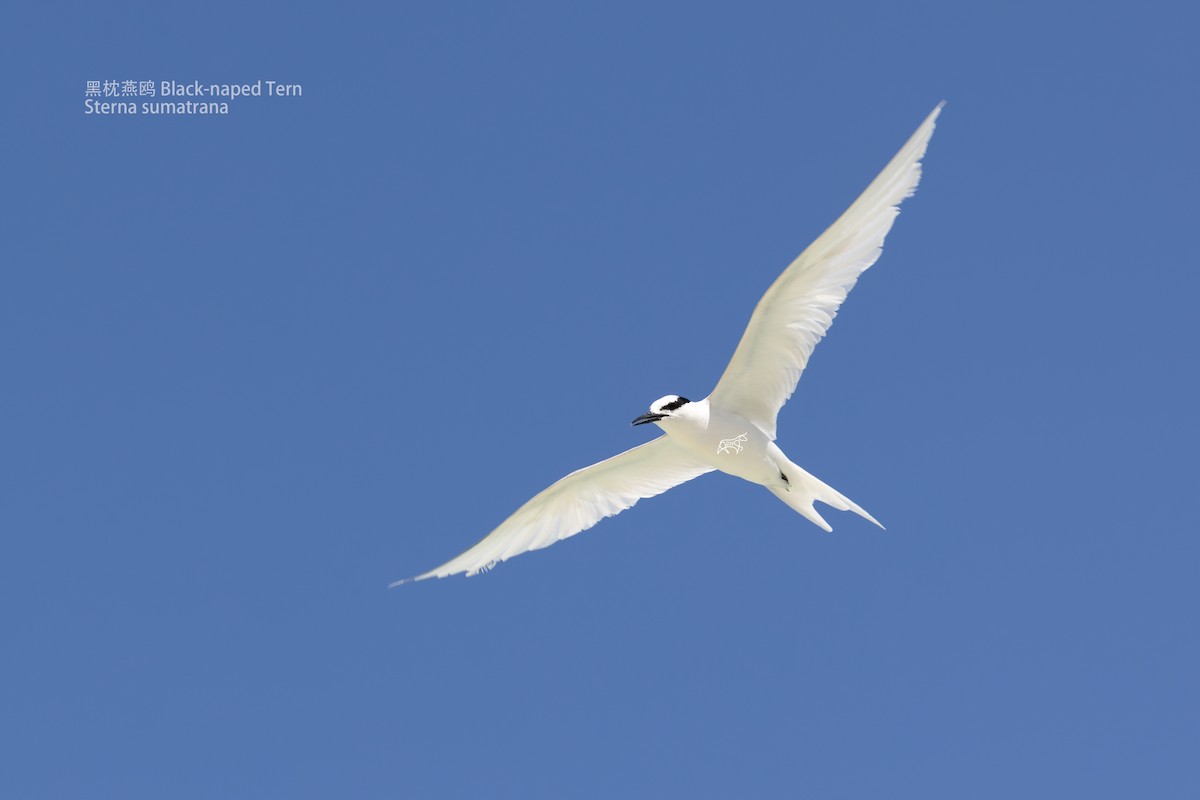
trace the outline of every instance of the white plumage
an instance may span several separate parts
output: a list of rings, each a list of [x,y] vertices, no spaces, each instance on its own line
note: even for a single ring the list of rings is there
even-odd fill
[[[791,462],[775,443],[778,411],[792,394],[816,344],[824,336],[857,278],[878,259],[884,240],[898,214],[900,203],[914,192],[921,175],[921,162],[943,104],[939,104],[855,202],[785,269],[760,300],[728,366],[709,397],[695,403],[672,394],[659,399],[635,424],[654,422],[666,432],[664,436],[566,476],[527,502],[484,539],[446,564],[409,580],[485,571],[498,562],[549,545],[587,529],[638,502],[716,469],[765,486],[785,503],[827,531],[832,529],[812,505],[818,500],[840,510],[850,510],[877,524],[861,507]]]
[[[885,238],[899,212],[899,204],[914,193],[921,176],[921,161],[943,104],[939,104],[884,169],[844,213],[788,266],[761,298],[731,360],[709,399],[752,420],[774,440],[778,411],[791,396],[815,346],[826,333],[843,301],[861,274],[879,258]]]
[[[654,440],[567,475],[528,501],[484,539],[451,561],[416,578],[444,577],[461,572],[472,574],[487,570],[494,564],[525,552],[543,548],[591,527],[605,517],[614,515],[634,505],[638,500],[651,497],[715,469],[694,459],[687,458],[665,435]]]

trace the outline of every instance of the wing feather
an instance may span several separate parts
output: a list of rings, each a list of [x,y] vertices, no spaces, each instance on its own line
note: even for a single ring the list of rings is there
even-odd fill
[[[531,499],[481,541],[454,559],[428,572],[392,585],[434,577],[440,578],[464,572],[471,576],[487,570],[497,563],[532,550],[540,549],[588,529],[604,518],[615,515],[632,506],[640,499],[652,497],[713,470],[690,455],[666,436],[657,439],[567,475]]]
[[[740,415],[759,425],[774,440],[777,414],[793,392],[814,348],[830,327],[838,309],[861,274],[878,259],[885,238],[899,212],[899,204],[914,193],[921,176],[921,161],[944,103],[937,106],[898,153],[846,211],[785,269],[759,302],[733,356],[710,398],[711,404]]]

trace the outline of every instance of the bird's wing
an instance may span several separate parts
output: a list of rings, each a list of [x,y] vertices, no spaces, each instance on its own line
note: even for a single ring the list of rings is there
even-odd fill
[[[787,267],[760,300],[732,358],[709,399],[713,405],[750,419],[774,440],[778,411],[792,394],[817,342],[824,336],[843,301],[861,274],[878,259],[884,239],[898,214],[901,201],[913,194],[921,176],[921,161],[943,104],[938,105],[891,161],[842,215]]]
[[[540,549],[590,528],[602,519],[631,507],[640,499],[654,496],[715,469],[695,459],[665,435],[591,466],[572,472],[532,498],[487,536],[465,552],[439,567],[409,580],[443,577],[465,572],[470,576],[486,570],[496,563],[532,550]]]

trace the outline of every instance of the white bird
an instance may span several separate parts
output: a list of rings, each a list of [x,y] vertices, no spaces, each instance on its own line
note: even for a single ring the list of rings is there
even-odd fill
[[[474,575],[488,570],[497,563],[570,537],[646,499],[716,469],[764,486],[786,504],[826,531],[833,530],[814,508],[814,501],[855,513],[879,525],[865,510],[791,461],[775,443],[778,411],[792,394],[815,345],[824,336],[843,301],[861,274],[877,260],[884,240],[899,212],[899,204],[914,193],[921,175],[921,162],[943,104],[939,104],[855,202],[819,237],[785,269],[759,301],[731,361],[709,397],[695,402],[673,394],[658,399],[632,425],[654,422],[666,435],[566,476],[529,500],[490,534],[462,554],[429,572],[393,584],[463,573]]]

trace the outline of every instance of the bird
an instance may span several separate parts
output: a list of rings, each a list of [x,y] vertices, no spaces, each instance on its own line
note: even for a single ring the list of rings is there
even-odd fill
[[[817,501],[841,511],[851,511],[882,528],[881,524],[859,505],[791,461],[776,442],[778,412],[793,393],[816,344],[824,337],[845,298],[863,272],[876,262],[903,200],[913,195],[921,177],[921,162],[945,101],[935,107],[893,158],[840,217],[788,265],[760,299],[728,365],[709,396],[696,402],[674,393],[657,399],[631,425],[655,424],[663,433],[658,438],[565,476],[529,500],[479,542],[451,560],[423,574],[393,582],[390,586],[465,573],[470,576],[491,570],[497,563],[570,537],[638,503],[712,471],[720,471],[760,485],[826,532],[833,530],[813,505]]]

